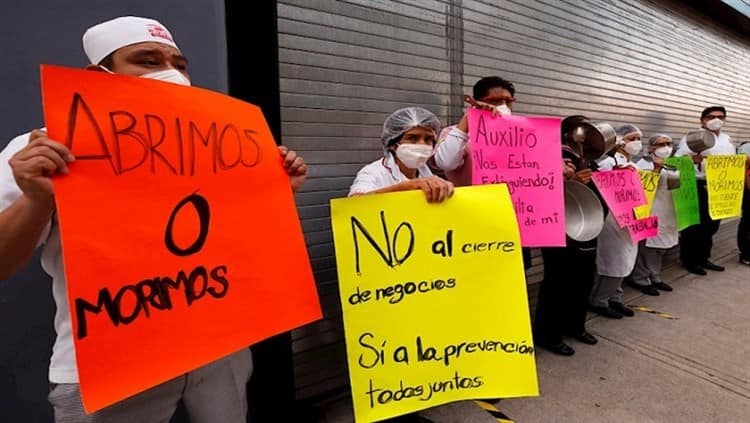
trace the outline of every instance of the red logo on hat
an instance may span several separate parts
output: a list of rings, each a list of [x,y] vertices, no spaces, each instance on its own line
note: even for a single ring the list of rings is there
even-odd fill
[[[166,29],[158,25],[154,24],[147,24],[147,29],[151,35],[151,36],[156,37],[162,38],[174,43],[174,41],[171,36]]]

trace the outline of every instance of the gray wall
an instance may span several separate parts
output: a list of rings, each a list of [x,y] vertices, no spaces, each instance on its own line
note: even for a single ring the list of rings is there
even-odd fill
[[[39,85],[39,65],[43,63],[80,67],[87,64],[81,45],[81,36],[88,26],[121,15],[149,16],[159,20],[170,29],[179,45],[190,61],[190,71],[194,84],[222,91],[227,87],[224,2],[217,0],[191,0],[188,8],[183,0],[120,0],[116,1],[72,0],[44,0],[40,1],[15,1],[4,6],[0,18],[0,50],[2,54],[0,70],[0,149],[15,136],[42,125]],[[53,336],[52,319],[54,310],[49,281],[39,267],[37,258],[21,273],[9,280],[0,281],[0,422],[51,422],[51,414],[45,398],[47,391],[47,369]]]
[[[750,140],[750,40],[676,1],[609,0],[341,0],[279,0],[279,20],[282,129],[283,142],[300,151],[311,165],[311,179],[298,196],[298,204],[325,313],[325,320],[294,332],[294,343],[298,398],[308,398],[333,389],[345,390],[348,383],[328,201],[333,198],[345,196],[358,168],[380,156],[379,132],[385,116],[396,109],[408,105],[425,106],[453,124],[461,109],[460,92],[468,93],[479,77],[496,74],[516,83],[519,114],[566,116],[579,113],[617,124],[627,122],[639,125],[648,135],[657,131],[679,136],[698,126],[699,113],[706,105],[723,104],[728,108],[727,132],[738,140]],[[527,274],[532,302],[541,276],[540,257],[535,253],[534,266]]]

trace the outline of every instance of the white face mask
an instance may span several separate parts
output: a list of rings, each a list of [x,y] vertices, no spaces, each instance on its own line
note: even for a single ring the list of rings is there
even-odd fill
[[[502,115],[506,115],[510,116],[512,113],[510,108],[505,104],[502,104],[495,107],[496,111]]]
[[[656,148],[652,153],[655,157],[663,159],[668,157],[672,154],[673,148],[670,146],[661,146],[663,147]]]
[[[185,77],[182,73],[173,68],[160,71],[151,72],[146,74],[140,75],[140,77],[174,83],[180,85],[189,86],[191,85],[190,80]],[[115,74],[110,70],[102,65],[98,65],[101,69],[110,74]]]
[[[706,127],[710,130],[713,131],[717,131],[723,127],[724,121],[718,118],[715,118],[710,120],[706,123]]]
[[[624,148],[626,152],[632,156],[637,154],[641,152],[642,148],[642,142],[640,141],[630,141],[625,144]]]
[[[140,77],[178,84],[179,85],[190,86],[191,84],[189,79],[179,71],[173,68],[152,72],[140,75]]]
[[[434,150],[432,146],[424,144],[399,144],[395,152],[397,158],[407,167],[411,169],[417,169],[425,165],[427,161],[433,154]]]

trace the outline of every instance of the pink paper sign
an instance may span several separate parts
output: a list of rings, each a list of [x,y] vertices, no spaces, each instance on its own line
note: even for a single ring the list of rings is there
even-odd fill
[[[636,243],[644,239],[654,237],[658,235],[658,216],[652,216],[645,218],[636,220],[628,225],[628,230],[632,240]]]
[[[601,194],[620,227],[623,227],[635,221],[634,208],[648,203],[638,172],[632,168],[615,170],[594,172],[592,175],[592,180]]]
[[[493,117],[489,112],[471,109],[468,114],[472,153],[472,185],[506,183],[509,189],[519,225],[523,247],[565,246],[565,223],[560,131],[561,119],[549,117],[525,117],[515,116]]]

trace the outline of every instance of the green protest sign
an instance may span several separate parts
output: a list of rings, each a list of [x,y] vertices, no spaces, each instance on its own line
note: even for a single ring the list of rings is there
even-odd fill
[[[671,157],[664,160],[667,165],[677,168],[680,173],[680,188],[671,191],[673,198],[678,228],[680,231],[688,227],[700,223],[700,217],[698,203],[697,185],[694,164],[690,157]]]

